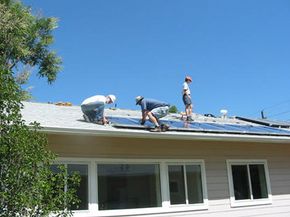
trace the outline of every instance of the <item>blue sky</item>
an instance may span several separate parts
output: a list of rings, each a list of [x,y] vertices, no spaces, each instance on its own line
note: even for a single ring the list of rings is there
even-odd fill
[[[289,94],[290,78],[290,1],[286,0],[173,0],[78,0],[73,1],[45,0],[23,0],[24,4],[31,6],[34,12],[46,16],[53,16],[59,18],[59,27],[54,31],[55,41],[53,48],[63,60],[63,69],[59,74],[56,82],[50,85],[43,79],[32,76],[29,84],[35,87],[32,92],[37,102],[46,102],[69,101],[76,105],[80,104],[85,98],[97,94],[116,94],[118,108],[140,109],[133,104],[135,96],[140,95],[165,101],[177,106],[180,111],[184,109],[181,98],[181,88],[185,75],[190,75],[193,79],[191,89],[194,106],[194,111],[201,114],[208,113],[219,115],[220,109],[227,109],[232,116],[260,117],[260,111],[265,108],[265,113],[268,118],[290,120],[290,98]]]

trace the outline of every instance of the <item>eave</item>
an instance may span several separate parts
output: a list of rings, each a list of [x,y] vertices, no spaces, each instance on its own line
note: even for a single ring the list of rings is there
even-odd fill
[[[101,136],[104,137],[119,137],[132,138],[155,139],[178,140],[193,140],[216,141],[246,142],[269,143],[281,143],[290,144],[290,137],[284,136],[253,135],[217,133],[204,133],[198,132],[194,133],[180,132],[170,132],[154,133],[146,131],[135,130],[115,129],[85,129],[71,128],[49,127],[42,127],[39,131],[49,134],[75,135]]]

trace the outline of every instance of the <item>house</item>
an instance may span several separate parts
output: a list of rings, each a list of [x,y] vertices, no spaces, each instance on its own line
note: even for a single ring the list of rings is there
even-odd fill
[[[43,131],[47,134],[50,149],[59,155],[56,164],[63,164],[68,167],[69,172],[78,171],[82,177],[82,181],[78,193],[81,203],[79,208],[74,212],[74,216],[162,216],[243,217],[248,216],[263,217],[267,216],[284,217],[290,217],[290,130],[286,128],[280,129],[229,117],[220,118],[206,117],[199,115],[195,118],[195,124],[203,127],[178,127],[166,132],[154,133],[124,122],[111,126],[102,126],[82,121],[82,114],[79,106],[58,106],[53,104],[31,103],[25,102],[22,112],[24,120],[28,123],[35,121],[40,122]],[[111,117],[119,118],[129,122],[135,118],[140,118],[140,111],[106,109],[106,114]],[[171,115],[165,118],[173,123],[182,124],[177,115]]]

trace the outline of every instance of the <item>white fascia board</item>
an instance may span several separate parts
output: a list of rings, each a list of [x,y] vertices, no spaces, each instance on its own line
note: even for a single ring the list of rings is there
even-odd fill
[[[48,134],[78,135],[104,136],[105,137],[115,137],[138,138],[166,139],[185,140],[195,140],[218,141],[230,141],[245,142],[276,143],[286,143],[290,144],[290,137],[284,136],[276,136],[254,135],[228,134],[210,133],[202,133],[198,132],[194,133],[178,132],[161,132],[159,133],[146,131],[136,130],[124,130],[96,129],[92,130],[92,129],[63,128],[56,127],[43,127],[39,130]]]

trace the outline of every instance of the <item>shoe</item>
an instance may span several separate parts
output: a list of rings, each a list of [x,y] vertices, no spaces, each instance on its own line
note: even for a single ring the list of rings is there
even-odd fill
[[[165,124],[161,124],[161,131],[163,132],[168,131],[169,127],[169,125]]]
[[[156,127],[150,130],[150,132],[161,132],[162,131],[160,126],[159,126],[157,127]]]
[[[185,120],[190,121],[194,121],[191,117],[187,117],[187,119]]]
[[[95,120],[94,123],[100,125],[104,125],[104,122],[101,120]]]
[[[86,115],[84,114],[83,113],[83,117],[86,122],[91,122],[90,118]]]

